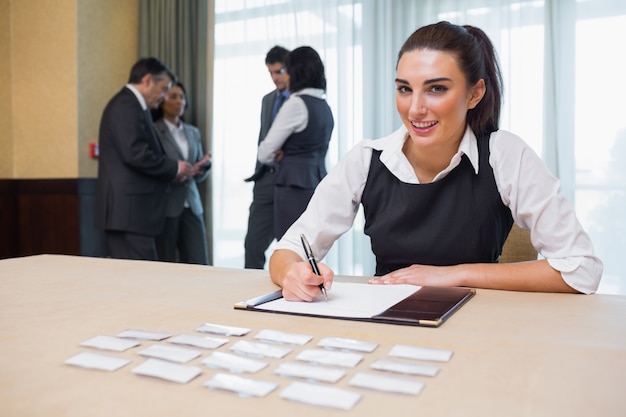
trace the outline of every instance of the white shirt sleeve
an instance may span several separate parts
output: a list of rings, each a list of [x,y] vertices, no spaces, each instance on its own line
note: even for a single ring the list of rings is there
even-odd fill
[[[549,263],[554,268],[559,271],[567,284],[578,291],[585,293],[592,293],[596,291],[602,274],[603,266],[601,260],[594,255],[593,247],[589,237],[578,220],[573,208],[567,199],[559,193],[560,181],[552,175],[538,155],[521,139],[515,135],[505,131],[499,131],[492,134],[490,140],[490,163],[493,168],[497,186],[504,204],[510,208],[515,223],[531,232],[531,240],[534,247]]]
[[[300,254],[303,260],[306,259],[301,243],[300,235],[305,234],[317,259],[320,260],[324,258],[334,243],[340,236],[351,228],[360,204],[371,161],[372,149],[366,145],[372,141],[364,140],[351,149],[321,182],[317,187],[306,210],[301,216],[288,230],[277,244],[275,249],[288,249]]]
[[[266,136],[259,145],[257,159],[264,164],[269,164],[274,162],[275,153],[280,149],[289,136],[296,132],[304,131],[308,123],[308,111],[305,103],[298,95],[292,94],[280,108]]]

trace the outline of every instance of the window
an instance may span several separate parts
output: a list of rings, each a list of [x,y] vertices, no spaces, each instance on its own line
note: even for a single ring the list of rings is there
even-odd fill
[[[609,14],[609,10],[596,10],[592,1],[587,1],[579,7],[575,30],[576,44],[574,115],[573,119],[575,167],[575,205],[579,218],[590,234],[597,252],[605,266],[600,292],[626,294],[626,266],[623,261],[626,250],[626,152],[626,85],[621,81],[626,67],[626,54],[619,45],[621,39],[626,39],[626,6],[620,5],[621,10],[615,10]]]

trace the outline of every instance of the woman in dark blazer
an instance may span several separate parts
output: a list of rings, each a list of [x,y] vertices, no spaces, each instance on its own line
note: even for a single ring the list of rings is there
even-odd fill
[[[334,121],[331,110],[325,99],[326,85],[324,66],[318,53],[311,47],[305,46],[294,49],[286,57],[285,68],[289,78],[290,97],[280,109],[267,135],[260,145],[258,152],[258,160],[262,163],[277,162],[278,168],[274,178],[274,210],[276,238],[280,239],[290,226],[304,211],[317,185],[326,174],[325,159],[334,125]]]
[[[208,252],[206,228],[203,216],[203,206],[197,184],[207,178],[211,162],[210,153],[204,155],[199,128],[183,122],[182,116],[187,106],[187,96],[183,84],[177,81],[169,90],[168,95],[154,115],[157,134],[167,155],[172,158],[185,160],[196,168],[198,173],[194,177],[185,178],[181,181],[172,183],[167,197],[165,226],[162,233],[156,237],[157,252],[159,260],[171,262],[179,261],[184,263],[201,264],[208,264]]]

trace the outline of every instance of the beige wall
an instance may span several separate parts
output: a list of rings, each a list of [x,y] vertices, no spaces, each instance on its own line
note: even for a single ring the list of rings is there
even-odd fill
[[[77,61],[78,73],[78,165],[80,177],[97,177],[97,161],[88,157],[88,147],[90,142],[97,142],[100,118],[103,110],[109,100],[128,80],[131,67],[138,58],[138,44],[139,0],[78,0],[78,57]]]
[[[12,133],[13,129],[12,114],[12,94],[11,71],[11,64],[10,21],[10,4],[9,0],[0,0],[0,79],[4,80],[4,88],[0,88],[0,178],[11,178],[13,171],[13,150]]]
[[[0,178],[64,178],[95,177],[97,173],[97,162],[88,158],[88,142],[96,142],[100,115],[108,99],[126,82],[130,68],[137,58],[139,0],[0,0],[0,76],[11,87],[0,94]]]

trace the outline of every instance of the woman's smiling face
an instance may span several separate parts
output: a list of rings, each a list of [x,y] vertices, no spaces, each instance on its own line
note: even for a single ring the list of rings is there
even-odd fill
[[[453,147],[458,146],[466,128],[467,111],[477,105],[484,94],[485,89],[483,79],[470,88],[464,74],[459,67],[455,56],[450,53],[426,49],[418,49],[404,53],[398,62],[396,84],[396,104],[398,112],[415,146],[428,148]]]

